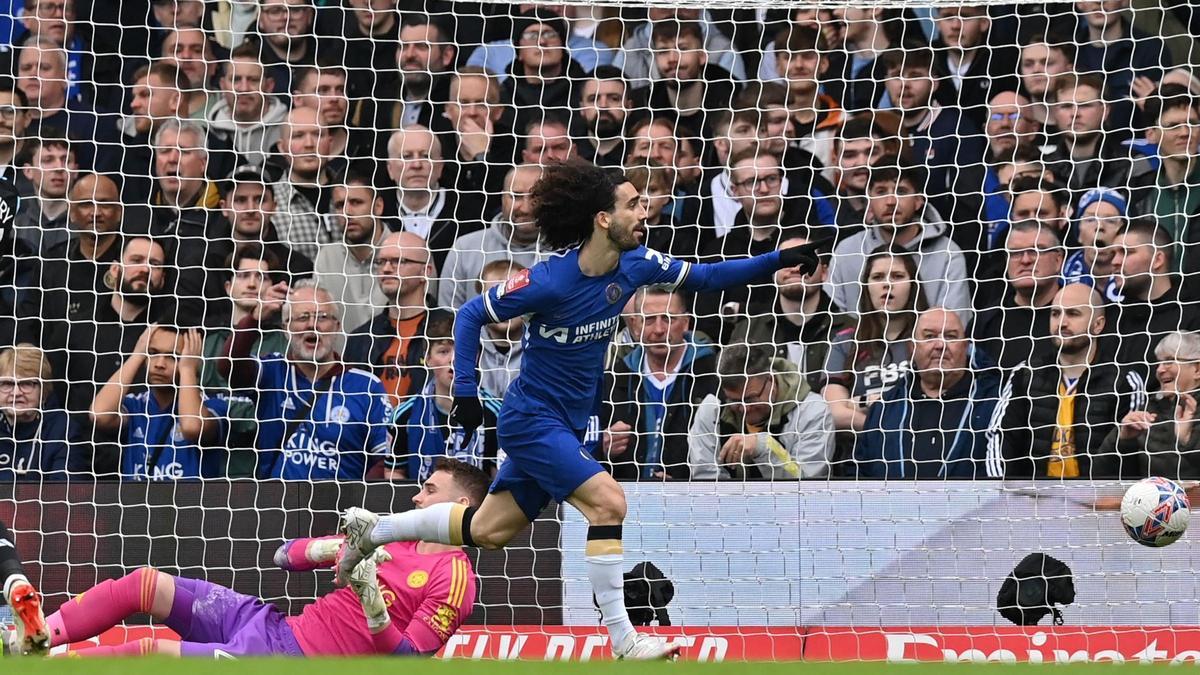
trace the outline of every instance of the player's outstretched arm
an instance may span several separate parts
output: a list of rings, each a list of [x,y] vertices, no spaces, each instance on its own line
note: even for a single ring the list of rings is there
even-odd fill
[[[274,556],[274,562],[278,567],[287,571],[307,571],[323,568],[329,568],[336,562],[337,556],[345,538],[339,535],[314,538],[303,538],[288,540],[277,550]]]
[[[691,292],[713,292],[744,285],[759,279],[767,277],[782,268],[797,267],[805,274],[815,271],[819,263],[819,252],[832,246],[833,239],[829,238],[782,250],[770,252],[746,259],[729,260],[716,263],[690,265],[680,286]]]
[[[462,304],[455,317],[454,332],[454,374],[453,393],[455,397],[467,397],[478,398],[478,383],[476,375],[482,328],[492,320],[485,307],[484,296],[480,295]]]

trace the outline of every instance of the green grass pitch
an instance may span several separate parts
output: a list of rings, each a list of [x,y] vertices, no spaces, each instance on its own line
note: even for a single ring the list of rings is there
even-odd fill
[[[258,659],[211,661],[145,658],[141,659],[94,659],[8,660],[0,662],[0,673],[22,675],[46,673],[76,675],[364,675],[386,674],[447,675],[657,675],[780,675],[795,673],[803,675],[878,675],[888,671],[907,670],[928,675],[930,670],[939,670],[939,675],[988,668],[989,665],[959,664],[799,663],[730,662],[726,663],[662,662],[573,662],[434,660],[414,658],[310,659],[306,660]],[[1113,664],[1072,664],[1054,666],[1055,671],[1112,670]],[[1003,665],[1003,671],[1034,670],[1030,665]]]

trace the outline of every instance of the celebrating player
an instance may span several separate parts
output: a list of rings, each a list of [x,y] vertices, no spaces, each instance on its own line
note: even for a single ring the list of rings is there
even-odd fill
[[[50,639],[42,609],[40,596],[24,574],[15,545],[15,538],[4,523],[0,521],[0,598],[12,609],[16,627],[15,633],[0,630],[0,655],[10,651],[20,654],[46,653]]]
[[[453,423],[475,430],[483,419],[475,372],[482,325],[528,314],[525,354],[520,373],[505,395],[497,425],[498,439],[507,456],[479,509],[459,504],[441,504],[424,510],[381,517],[356,507],[343,514],[342,530],[347,536],[347,550],[338,568],[339,581],[377,546],[397,541],[416,540],[499,549],[535,518],[550,500],[567,501],[582,512],[589,522],[586,551],[589,575],[615,657],[637,659],[674,658],[679,648],[635,631],[624,608],[621,541],[626,505],[623,489],[580,444],[589,417],[597,410],[605,351],[618,327],[620,312],[635,291],[648,284],[699,292],[716,291],[767,278],[780,268],[797,267],[805,274],[818,267],[818,251],[830,242],[820,241],[747,259],[693,266],[644,247],[646,207],[636,188],[622,176],[577,159],[548,167],[532,191],[534,215],[544,245],[562,252],[464,304],[457,316]]]
[[[232,657],[269,654],[303,656],[390,654],[415,655],[436,653],[471,611],[476,593],[473,566],[459,547],[409,542],[383,548],[353,570],[350,588],[337,589],[307,606],[299,616],[286,617],[273,605],[209,582],[172,576],[151,568],[141,568],[120,579],[105,581],[68,602],[47,619],[53,646],[81,641],[97,635],[138,613],[147,613],[176,632],[183,641],[147,638],[112,647],[96,647],[75,652],[82,656],[103,656],[155,654],[204,657]],[[413,501],[418,510],[446,502],[474,508],[485,497],[489,478],[479,469],[451,459],[442,459]],[[342,544],[341,536],[290,540],[275,553],[275,564],[292,572],[331,566]]]

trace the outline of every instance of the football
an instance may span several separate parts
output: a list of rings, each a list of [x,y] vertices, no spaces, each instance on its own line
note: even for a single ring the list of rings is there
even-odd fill
[[[1125,492],[1121,505],[1121,519],[1125,530],[1134,541],[1149,547],[1160,547],[1168,545],[1179,539],[1186,530],[1190,519],[1189,502],[1187,495],[1179,484],[1166,478],[1152,477],[1137,482]]]

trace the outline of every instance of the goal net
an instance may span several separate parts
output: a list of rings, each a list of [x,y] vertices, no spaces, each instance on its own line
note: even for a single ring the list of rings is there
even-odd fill
[[[594,387],[598,406],[555,467],[583,458],[621,481],[629,505],[624,531],[626,599],[635,620],[698,660],[1188,661],[1200,659],[1200,605],[1189,538],[1164,549],[1187,497],[1161,482],[1160,501],[1122,513],[1121,496],[1134,481],[1159,476],[1190,487],[1200,476],[1195,392],[1200,385],[1200,343],[1193,305],[1200,296],[1200,81],[1192,76],[1198,21],[1187,3],[711,3],[518,4],[374,0],[157,1],[11,0],[0,28],[0,208],[0,511],[51,609],[104,580],[147,566],[224,585],[295,614],[333,587],[330,572],[282,572],[271,558],[284,539],[332,534],[345,507],[407,511],[442,457],[521,477],[531,471],[521,451],[505,452],[504,400],[542,401],[547,420]],[[440,652],[447,657],[605,659],[610,653],[583,559],[588,523],[573,507],[552,504],[503,551],[470,551],[479,589],[468,620]],[[476,434],[451,425],[456,348],[454,323],[473,311],[489,319],[474,347],[485,424]],[[564,365],[546,382],[517,380],[525,359],[584,352],[599,342],[607,347],[601,382]],[[563,272],[572,226],[588,252],[624,251],[606,278]],[[589,181],[561,181],[569,206],[535,198],[555,165],[583,160],[612,170]],[[169,633],[160,625],[130,624],[98,637],[101,643]]]

